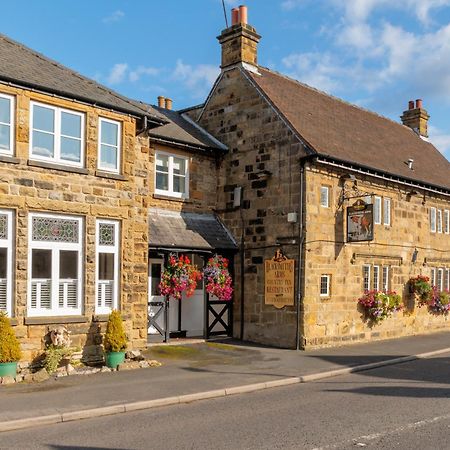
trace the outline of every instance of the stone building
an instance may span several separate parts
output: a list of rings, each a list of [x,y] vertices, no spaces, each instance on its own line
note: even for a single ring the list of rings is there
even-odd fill
[[[288,348],[333,345],[346,341],[360,341],[429,332],[448,327],[447,316],[429,314],[425,308],[418,309],[411,300],[407,285],[409,278],[421,274],[428,275],[440,290],[450,289],[450,164],[427,139],[427,122],[429,117],[420,100],[410,103],[402,117],[403,125],[324,93],[259,65],[257,59],[257,48],[260,38],[255,29],[247,23],[245,6],[232,11],[233,23],[217,37],[222,48],[221,72],[204,104],[187,112],[190,117],[229,148],[220,165],[218,181],[218,206],[221,218],[240,244],[240,254],[235,257],[235,273],[234,334],[247,340]],[[279,309],[264,302],[264,261],[271,259],[277,249],[295,261],[295,297],[292,305]],[[374,326],[366,321],[356,303],[365,290],[394,291],[402,294],[405,308],[381,324]],[[350,243],[347,233],[346,209],[358,200],[373,207],[372,240]]]

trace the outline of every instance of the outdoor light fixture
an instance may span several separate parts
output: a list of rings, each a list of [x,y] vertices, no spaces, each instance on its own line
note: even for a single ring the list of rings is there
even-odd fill
[[[416,247],[412,255],[412,263],[416,263],[418,255],[418,251]]]

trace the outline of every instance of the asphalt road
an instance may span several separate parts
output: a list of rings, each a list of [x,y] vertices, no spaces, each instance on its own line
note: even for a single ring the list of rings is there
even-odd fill
[[[353,449],[358,448],[440,450],[450,450],[450,355],[442,355],[435,358],[416,361],[345,376],[305,384],[157,409],[0,434],[0,449],[202,449]]]

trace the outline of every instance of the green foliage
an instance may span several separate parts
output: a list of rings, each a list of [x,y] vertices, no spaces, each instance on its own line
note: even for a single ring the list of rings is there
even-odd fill
[[[71,355],[72,351],[71,349],[67,347],[57,346],[50,344],[45,351],[44,366],[48,373],[51,374],[55,372],[59,366],[62,359],[66,357]]]
[[[450,293],[447,291],[444,291],[440,292],[440,301],[443,306],[448,306],[450,303]]]
[[[120,312],[116,310],[113,310],[110,315],[108,320],[107,327],[105,335],[103,342],[104,348],[106,352],[121,352],[126,350],[127,344],[127,339],[123,324],[122,318]]]
[[[419,306],[421,306],[425,304],[431,299],[432,295],[432,287],[430,281],[428,277],[422,275],[418,275],[418,276],[410,279],[409,281],[412,292],[418,296]]]
[[[4,312],[0,312],[0,363],[16,362],[20,360],[21,356],[21,351],[19,342],[16,337],[14,331],[8,318]]]

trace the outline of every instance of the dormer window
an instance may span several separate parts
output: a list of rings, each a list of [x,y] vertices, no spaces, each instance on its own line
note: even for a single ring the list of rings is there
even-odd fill
[[[34,160],[57,163],[79,167],[83,167],[84,163],[84,149],[85,145],[84,132],[84,127],[85,117],[83,113],[42,104],[31,102],[30,151],[30,157]]]

